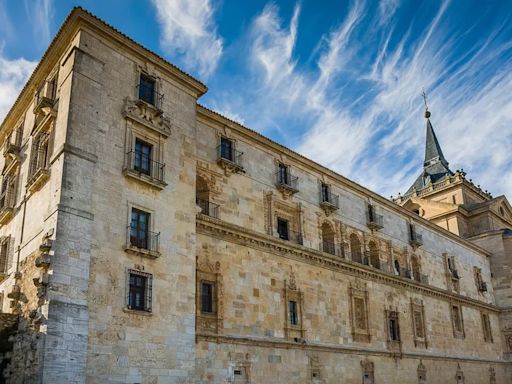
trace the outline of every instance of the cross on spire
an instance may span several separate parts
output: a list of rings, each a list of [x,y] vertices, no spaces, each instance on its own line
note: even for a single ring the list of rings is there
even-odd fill
[[[425,118],[429,118],[431,114],[428,108],[427,96],[423,88],[422,93],[422,95],[424,100],[425,110]]]

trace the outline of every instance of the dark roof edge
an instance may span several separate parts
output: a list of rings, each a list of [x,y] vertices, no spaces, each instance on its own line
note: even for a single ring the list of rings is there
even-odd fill
[[[269,138],[225,116],[198,103],[198,113],[222,120],[221,123],[231,123],[230,127],[233,127],[257,136],[264,142],[275,146],[284,151],[288,151],[305,164],[311,166],[318,168],[324,172],[330,173],[332,177],[336,178],[348,186],[355,189],[361,193],[365,194],[378,201],[389,209],[396,210],[415,221],[420,222],[431,230],[438,232],[486,256],[490,256],[489,252],[481,247],[476,245],[457,235],[413,213],[373,191],[320,164]]]
[[[22,100],[29,89],[34,81],[42,67],[46,62],[51,53],[58,48],[58,44],[65,33],[68,27],[72,22],[81,18],[86,21],[90,21],[88,18],[98,22],[107,27],[122,38],[127,40],[139,48],[147,52],[164,65],[168,66],[174,71],[180,74],[189,81],[193,87],[197,89],[197,98],[206,93],[208,89],[204,84],[154,52],[146,48],[117,29],[103,20],[81,7],[75,5],[72,9],[61,25],[48,47],[45,51],[32,73],[19,93],[16,99],[7,113],[0,125],[0,133],[12,118],[12,116],[18,105]]]

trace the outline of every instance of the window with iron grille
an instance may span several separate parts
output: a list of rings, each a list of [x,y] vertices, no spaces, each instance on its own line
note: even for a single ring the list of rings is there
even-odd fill
[[[128,309],[151,312],[152,310],[152,275],[141,271],[130,269],[128,272],[127,303]]]
[[[11,266],[10,252],[10,237],[5,237],[0,243],[0,273],[4,273],[3,274],[7,273]]]
[[[288,185],[289,183],[289,167],[286,165],[282,163],[279,163],[278,166],[278,179],[279,183]]]
[[[32,147],[30,164],[29,173],[29,177],[31,177],[37,173],[41,169],[47,168],[49,155],[49,133],[42,133],[35,137],[34,139]]]
[[[464,328],[462,311],[462,307],[458,305],[451,305],[451,313],[453,329],[454,337],[459,338],[464,338],[465,336]]]
[[[148,241],[150,218],[150,213],[142,211],[133,207],[131,212],[130,235],[130,245],[143,249],[148,249]]]
[[[322,183],[321,184],[321,201],[324,202],[330,202],[330,187],[328,184]]]
[[[16,184],[15,186],[16,178],[12,175],[5,175],[2,181],[1,191],[0,196],[0,210],[7,208],[13,208],[15,201],[15,190]]]
[[[134,170],[144,174],[151,175],[152,150],[152,145],[137,138],[135,143],[134,158]]]
[[[155,105],[155,87],[156,83],[154,79],[149,76],[145,74],[141,74],[139,80],[138,93],[139,99],[144,101],[152,105]]]

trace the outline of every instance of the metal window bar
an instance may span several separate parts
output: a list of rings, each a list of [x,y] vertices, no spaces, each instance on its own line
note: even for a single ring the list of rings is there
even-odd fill
[[[334,242],[326,240],[323,240],[322,243],[322,251],[325,253],[327,253],[332,255],[336,255],[336,245]]]
[[[9,242],[4,240],[0,245],[0,273],[7,273],[9,265],[8,259],[9,255]]]
[[[325,190],[324,191],[323,187],[320,193],[320,203],[323,204],[327,204],[334,207],[339,208],[339,196],[330,192]]]
[[[219,205],[211,202],[207,200],[196,198],[196,205],[198,205],[201,209],[201,214],[216,218],[219,218]]]
[[[276,184],[279,186],[283,186],[296,190],[298,185],[298,177],[291,174],[289,170],[288,169],[285,173],[284,171],[280,170],[276,172]]]
[[[141,81],[136,87],[139,100],[141,100],[149,104],[154,106],[158,109],[162,109],[163,102],[164,98],[164,95],[158,92],[157,92],[155,83],[151,84],[148,82],[143,82]]]
[[[152,281],[153,277],[152,274],[147,273],[132,269],[129,269],[127,274],[126,291],[126,304],[129,309],[142,310],[150,312],[152,311]],[[132,278],[138,277],[144,279],[144,286],[139,287],[143,293],[143,305],[136,306],[132,304],[132,296],[131,298],[132,290]]]
[[[42,102],[45,101],[51,104],[55,101],[56,93],[56,80],[55,79],[48,81],[49,80],[44,81],[36,93],[36,105],[38,105]]]
[[[375,212],[375,207],[372,205],[368,205],[368,218],[369,224],[380,227],[383,227],[383,216]]]
[[[136,226],[131,224],[127,227],[127,232],[128,246],[146,250],[154,252],[159,252],[159,244],[160,232],[144,231],[143,235]]]
[[[152,160],[150,155],[143,154],[142,152],[135,151],[131,151],[126,153],[127,163],[130,169],[141,174],[145,174],[158,181],[164,182],[165,176],[165,164]]]
[[[226,146],[221,144],[217,148],[217,156],[218,160],[225,160],[230,162],[240,167],[242,167],[242,163],[241,163],[243,152],[238,151],[234,149],[232,145],[230,146]]]
[[[14,180],[9,177],[5,177],[2,183],[2,187],[0,197],[0,210],[12,208],[14,207],[14,201],[15,187]]]

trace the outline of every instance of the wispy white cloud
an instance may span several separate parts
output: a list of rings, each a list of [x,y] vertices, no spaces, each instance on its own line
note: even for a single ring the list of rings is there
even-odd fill
[[[0,48],[0,122],[2,121],[15,100],[21,89],[37,64],[36,62],[29,61],[22,58],[11,60],[2,57],[2,51]]]
[[[401,5],[397,0],[381,1],[379,9],[372,13],[367,4],[354,1],[343,21],[320,39],[315,49],[316,70],[306,69],[294,57],[299,27],[300,6],[296,6],[289,23],[279,17],[279,7],[274,4],[267,5],[255,19],[250,29],[249,70],[245,93],[236,95],[236,103],[226,97],[223,105],[239,112],[253,128],[285,138],[284,144],[294,146],[298,151],[386,196],[406,190],[421,170],[424,146],[425,124],[422,114],[421,90],[425,88],[431,98],[432,121],[446,156],[454,169],[463,167],[476,182],[496,193],[512,195],[512,182],[503,179],[512,179],[512,164],[509,153],[512,143],[512,78],[512,45],[508,39],[497,38],[511,33],[508,21],[496,23],[491,31],[466,49],[460,49],[461,41],[472,29],[458,30],[445,21],[452,2],[441,2],[429,20],[408,20],[408,24],[398,25],[395,17]],[[373,38],[378,44],[369,45],[368,38]],[[299,131],[295,132],[293,123],[298,121]],[[502,68],[494,72],[488,68]]]
[[[214,17],[214,10],[210,0],[152,0],[157,12],[157,19],[162,29],[161,36],[161,45],[163,50],[174,59],[179,61],[189,71],[196,72],[202,77],[207,78],[215,71],[223,51],[223,39],[218,35]]]
[[[31,22],[35,39],[41,47],[45,48],[48,44],[50,42],[51,36],[50,28],[52,24],[54,11],[53,6],[53,0],[24,0],[24,6],[27,17]]]

